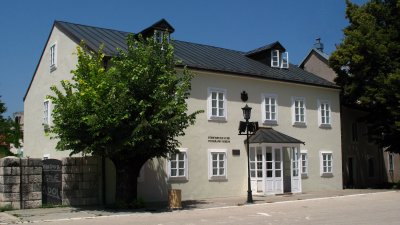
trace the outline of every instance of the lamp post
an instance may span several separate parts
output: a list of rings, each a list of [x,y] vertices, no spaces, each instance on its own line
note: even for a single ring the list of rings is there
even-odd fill
[[[247,157],[247,179],[248,183],[247,198],[247,203],[253,203],[252,192],[251,187],[250,172],[250,168],[249,149],[249,120],[251,116],[251,110],[253,109],[246,104],[245,107],[242,108],[243,114],[243,116],[245,120],[246,126],[246,139]]]

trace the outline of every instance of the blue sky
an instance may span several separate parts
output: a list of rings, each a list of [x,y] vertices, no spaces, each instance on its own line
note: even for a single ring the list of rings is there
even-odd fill
[[[6,0],[1,2],[0,11],[0,41],[1,45],[0,56],[0,89],[1,101],[6,103],[8,110],[5,116],[11,116],[13,112],[23,111],[23,99],[54,21],[59,20],[126,31],[135,32],[142,30],[160,19],[165,18],[175,28],[174,39],[210,45],[244,51],[248,51],[275,41],[280,41],[289,53],[290,63],[299,64],[314,44],[315,38],[320,37],[325,46],[325,52],[329,54],[335,49],[335,44],[340,43],[343,37],[343,28],[349,23],[345,18],[345,0],[241,0],[233,0],[227,1],[219,0],[201,0],[195,1],[171,0],[167,1],[159,0],[136,1],[132,0],[62,0],[40,0],[34,1]],[[367,0],[352,0],[359,5]]]

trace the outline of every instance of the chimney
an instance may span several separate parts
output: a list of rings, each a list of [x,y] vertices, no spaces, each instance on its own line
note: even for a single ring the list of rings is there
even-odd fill
[[[316,43],[314,44],[314,48],[322,52],[323,52],[324,46],[322,42],[321,44],[321,38],[316,38]]]

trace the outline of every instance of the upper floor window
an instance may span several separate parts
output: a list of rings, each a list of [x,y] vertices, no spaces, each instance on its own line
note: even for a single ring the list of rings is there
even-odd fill
[[[57,46],[55,42],[52,46],[51,44],[50,51],[50,71],[52,71],[56,69],[57,67]]]
[[[333,155],[331,151],[321,151],[320,154],[320,168],[321,176],[328,175],[332,175],[333,171]]]
[[[43,125],[48,125],[50,124],[51,110],[50,106],[51,104],[50,100],[45,100],[43,104]]]
[[[208,119],[211,120],[225,120],[227,119],[226,100],[226,90],[224,89],[209,88],[208,91]]]
[[[318,117],[319,126],[322,127],[330,127],[331,125],[331,109],[329,101],[328,101],[322,100],[324,101],[318,101]]]
[[[180,149],[180,152],[175,154],[170,155],[168,162],[168,177],[171,181],[172,180],[176,179],[181,180],[181,179],[186,180],[188,177],[188,173],[187,150],[185,149]]]
[[[154,37],[157,43],[162,43],[162,42],[164,38],[164,36],[166,36],[167,35],[166,40],[168,44],[169,40],[169,35],[166,34],[166,32],[161,30],[155,30],[154,33]]]
[[[281,52],[278,50],[272,50],[271,53],[271,67],[289,68],[289,59],[288,52]]]
[[[216,180],[227,179],[227,161],[226,150],[222,149],[212,149],[210,150],[209,151],[209,179],[212,180]]]
[[[262,97],[262,119],[264,123],[269,124],[276,124],[277,122],[277,95],[271,94],[263,94]]]
[[[292,100],[292,121],[293,125],[305,125],[306,123],[306,108],[305,99],[300,97],[293,97]]]

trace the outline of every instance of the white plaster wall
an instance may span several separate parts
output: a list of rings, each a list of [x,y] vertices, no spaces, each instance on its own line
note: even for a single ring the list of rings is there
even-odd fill
[[[261,93],[267,93],[278,94],[278,125],[272,128],[303,141],[307,144],[300,148],[308,150],[309,168],[308,178],[303,179],[303,192],[318,190],[341,189],[342,185],[341,143],[340,122],[339,90],[272,81],[263,79],[255,79],[229,75],[196,71],[192,84],[191,96],[188,100],[190,112],[201,109],[205,112],[199,115],[195,125],[187,129],[186,136],[180,138],[183,148],[187,148],[189,171],[189,178],[187,182],[171,182],[165,181],[164,188],[173,188],[182,189],[182,199],[188,199],[245,195],[247,188],[247,157],[244,144],[245,136],[238,136],[238,124],[243,118],[241,109],[245,104],[240,99],[240,94],[244,89],[249,95],[248,105],[253,108],[251,121],[258,121],[262,126],[261,109]],[[207,120],[207,96],[209,87],[227,89],[227,104],[228,118],[227,122],[215,122]],[[227,171],[228,177],[227,181],[208,181],[208,149],[227,149]],[[301,128],[292,126],[291,115],[291,96],[306,97],[306,115],[307,127]],[[318,127],[318,120],[317,103],[318,99],[330,100],[332,111],[332,129],[322,129]],[[323,179],[320,175],[320,162],[319,155],[322,150],[333,151],[333,177]],[[208,136],[230,137],[230,144],[216,143],[208,143]],[[139,188],[140,195],[150,198],[158,189],[146,188]],[[154,183],[151,176],[145,176],[145,182],[140,186],[145,187],[149,183]],[[232,156],[232,149],[240,149],[240,156]]]
[[[45,135],[44,128],[42,124],[43,120],[43,103],[46,98],[46,96],[52,94],[50,88],[53,84],[61,88],[60,81],[66,79],[70,80],[72,76],[70,72],[75,66],[77,63],[77,56],[73,54],[76,50],[77,44],[69,38],[56,27],[54,27],[52,31],[49,39],[45,46],[44,54],[40,60],[37,70],[28,93],[24,102],[24,156],[39,158],[42,158],[46,154],[50,154],[50,158],[59,158],[68,156],[69,152],[65,151],[64,152],[56,151],[55,152],[56,140],[51,140],[49,136]],[[50,46],[57,42],[57,69],[50,73]]]

